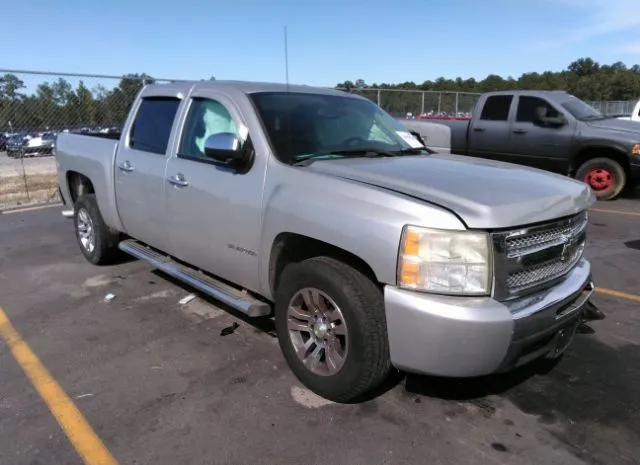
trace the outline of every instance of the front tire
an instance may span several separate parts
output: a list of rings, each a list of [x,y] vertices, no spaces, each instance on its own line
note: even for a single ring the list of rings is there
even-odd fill
[[[275,323],[281,349],[292,371],[303,384],[315,393],[327,399],[337,402],[347,402],[354,401],[377,388],[386,380],[391,370],[383,295],[377,285],[359,271],[337,260],[327,257],[316,257],[301,262],[288,265],[282,273],[275,298]]]
[[[75,203],[74,222],[76,237],[81,251],[87,260],[94,265],[103,265],[113,263],[120,256],[119,249],[117,248],[120,238],[120,234],[111,230],[104,222],[98,207],[95,194],[87,194],[79,197]]]
[[[623,167],[613,159],[601,157],[588,160],[580,166],[576,173],[576,179],[581,180],[590,186],[598,200],[606,201],[615,199],[621,194],[625,187],[626,181],[626,174]]]

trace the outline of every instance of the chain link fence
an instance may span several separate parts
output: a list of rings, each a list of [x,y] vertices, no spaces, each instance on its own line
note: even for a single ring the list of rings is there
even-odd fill
[[[587,102],[602,113],[606,115],[617,116],[630,116],[633,112],[637,103],[637,99],[633,101],[597,101]]]
[[[143,74],[134,74],[122,76],[89,75],[7,70],[0,70],[0,207],[38,202],[50,202],[59,200],[58,193],[55,157],[55,144],[57,136],[61,131],[85,133],[118,131],[123,123],[137,93],[145,83],[157,81],[168,83],[169,79],[154,79]]]
[[[481,94],[477,93],[440,91],[426,91],[398,89],[351,88],[348,92],[359,94],[375,102],[388,112],[394,116],[403,117],[409,114],[415,117],[448,118],[469,118],[477,100]]]
[[[414,117],[431,118],[435,119],[442,118],[470,118],[473,109],[481,93],[438,91],[426,91],[399,89],[352,88],[347,91],[361,95],[375,102],[388,112],[394,116],[404,117],[409,114]],[[606,115],[613,116],[630,116],[638,100],[630,101],[589,101],[586,102]]]

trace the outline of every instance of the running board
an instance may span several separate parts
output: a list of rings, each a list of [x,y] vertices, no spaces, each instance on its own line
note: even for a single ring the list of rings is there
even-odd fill
[[[261,301],[242,291],[220,281],[194,268],[178,263],[169,256],[162,254],[147,246],[133,239],[128,239],[119,243],[118,248],[124,252],[136,258],[146,261],[160,270],[173,277],[197,289],[219,301],[251,317],[268,316],[271,312],[271,307],[268,303]]]

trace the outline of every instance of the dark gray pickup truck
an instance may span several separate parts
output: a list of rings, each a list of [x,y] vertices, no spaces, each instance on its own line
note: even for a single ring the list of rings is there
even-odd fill
[[[429,141],[442,140],[443,128],[449,131],[449,147],[432,147],[440,150],[449,149],[453,153],[492,159],[525,165],[567,175],[586,182],[600,200],[610,200],[615,198],[627,187],[636,185],[640,179],[640,124],[606,116],[576,97],[562,91],[504,91],[484,93],[479,99],[473,111],[471,120],[439,120],[435,122],[408,120],[405,125],[419,133],[428,145],[434,145]]]

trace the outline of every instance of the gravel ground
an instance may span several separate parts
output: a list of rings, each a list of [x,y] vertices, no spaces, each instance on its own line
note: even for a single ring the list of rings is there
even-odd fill
[[[56,174],[56,168],[55,157],[51,156],[33,157],[25,158],[21,160],[7,157],[5,152],[0,152],[0,183],[3,178],[23,175],[23,163],[24,165],[24,170],[28,176],[33,175]]]

